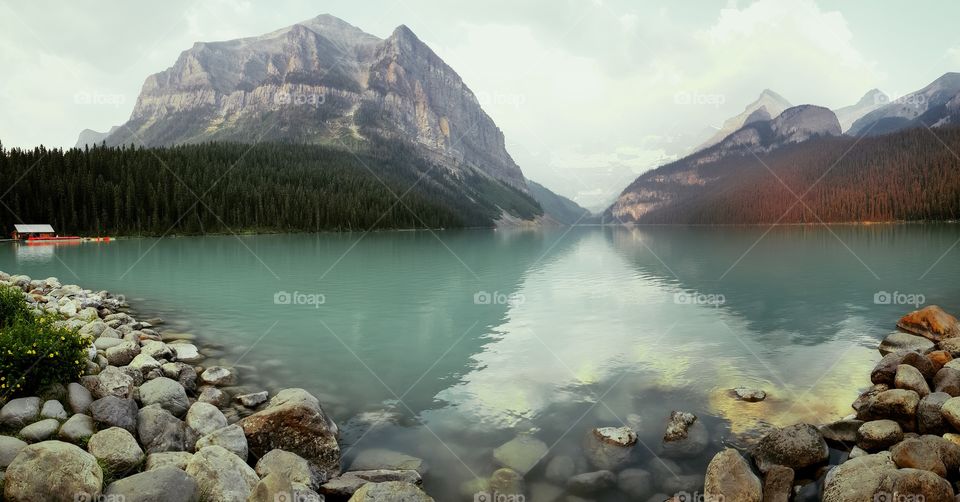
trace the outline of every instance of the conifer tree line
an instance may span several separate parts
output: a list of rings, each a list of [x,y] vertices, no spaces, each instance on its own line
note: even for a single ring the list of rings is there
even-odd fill
[[[820,138],[759,155],[732,156],[700,168],[700,177],[712,180],[703,186],[679,187],[676,203],[644,215],[641,223],[722,224],[853,222],[939,221],[960,220],[960,127],[931,129],[919,128],[882,136],[862,138],[844,137]]]
[[[324,145],[211,143],[158,148],[100,146],[82,149],[5,149],[0,143],[0,195],[0,231],[9,236],[15,223],[49,223],[62,235],[142,235],[265,232],[328,231],[410,228],[489,227],[500,214],[498,206],[528,218],[541,213],[539,205],[524,193],[467,169],[454,176],[446,166],[432,164],[400,142],[381,142],[357,152]]]

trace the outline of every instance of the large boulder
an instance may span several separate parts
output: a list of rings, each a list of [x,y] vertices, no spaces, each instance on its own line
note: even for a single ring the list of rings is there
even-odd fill
[[[903,432],[900,426],[897,422],[890,420],[877,420],[864,423],[859,429],[857,435],[857,446],[867,451],[883,450],[899,442],[903,439]]]
[[[56,434],[60,427],[60,423],[55,419],[46,419],[34,423],[21,429],[19,434],[21,438],[28,442],[33,443],[44,441],[51,438]]]
[[[248,444],[243,430],[239,425],[235,424],[220,429],[198,439],[196,443],[196,449],[201,449],[208,446],[221,446],[242,459],[246,460],[248,455]]]
[[[903,350],[911,351],[926,352],[935,348],[935,343],[925,338],[907,333],[896,332],[887,336],[879,345],[878,350],[884,355]]]
[[[300,485],[311,490],[317,490],[322,482],[322,478],[306,460],[296,454],[282,450],[278,449],[269,452],[257,461],[255,472],[262,478],[271,474],[275,474],[290,481],[296,487]],[[377,481],[386,481],[389,479],[380,479]],[[376,471],[360,471],[364,472],[378,472]],[[399,471],[403,472],[417,472],[415,471]]]
[[[941,411],[942,405],[952,397],[948,394],[940,392],[934,392],[925,397],[919,402],[917,412],[917,429],[920,434],[944,434],[947,430]]]
[[[8,467],[5,474],[4,489],[4,499],[8,502],[74,502],[78,500],[96,500],[102,493],[103,473],[94,456],[71,444],[58,441],[46,441],[28,446],[22,450]]]
[[[186,424],[201,436],[209,434],[228,425],[227,420],[223,413],[215,406],[208,403],[197,401],[189,409],[186,416]]]
[[[125,341],[106,349],[104,354],[109,364],[119,367],[129,365],[136,356],[140,354],[140,345],[135,341]]]
[[[77,414],[70,417],[60,428],[58,435],[59,439],[73,443],[82,443],[93,435],[95,431],[95,425],[94,421],[89,415]]]
[[[357,490],[348,502],[386,502],[390,501],[403,502],[434,502],[433,498],[429,496],[418,487],[413,484],[400,481],[391,481],[380,483],[368,483]]]
[[[942,310],[939,306],[931,305],[906,314],[897,323],[897,327],[907,332],[922,336],[934,341],[939,341],[946,338],[952,338],[960,336],[960,324],[956,318]]]
[[[708,466],[705,481],[704,494],[708,500],[734,500],[740,502],[761,502],[763,497],[761,480],[754,474],[746,460],[734,449],[727,448],[715,455]]]
[[[3,471],[14,459],[20,451],[27,447],[27,443],[14,437],[6,436],[0,436],[0,471]]]
[[[38,397],[26,397],[9,400],[0,410],[0,426],[15,428],[21,428],[35,421],[39,418],[41,406],[41,399]]]
[[[334,498],[348,498],[363,486],[369,483],[379,483],[391,481],[399,481],[419,485],[423,482],[419,472],[412,470],[371,470],[369,471],[352,471],[343,473],[342,475],[323,484],[319,489],[323,494]],[[292,483],[294,490],[304,483]],[[285,476],[292,481],[300,476]],[[257,473],[264,477],[260,470],[260,466],[258,463]]]
[[[780,429],[769,434],[760,440],[753,450],[754,459],[760,471],[766,473],[773,465],[782,465],[797,470],[827,462],[829,451],[826,442],[815,426],[807,424],[797,424]]]
[[[187,447],[187,428],[184,422],[173,416],[170,412],[158,405],[153,405],[140,409],[138,414],[137,427],[138,436],[142,445],[147,453],[154,453],[176,451],[185,451]]]
[[[899,364],[895,375],[894,386],[899,389],[903,389],[912,390],[918,394],[921,398],[930,394],[930,388],[925,378],[918,369],[907,364]]]
[[[851,459],[834,468],[825,479],[823,498],[823,502],[876,502],[874,497],[886,475],[897,471],[897,466],[891,458],[891,453],[887,451],[872,455],[866,455]]]
[[[265,409],[243,419],[238,423],[242,428],[247,439],[250,452],[257,457],[261,457],[273,449],[280,449],[294,453],[304,458],[328,479],[340,473],[340,450],[336,438],[338,431],[336,426],[323,410],[318,400],[303,389],[284,389],[272,398]]]
[[[132,432],[136,432],[138,408],[136,403],[133,399],[125,398],[121,398],[113,395],[109,395],[94,402],[89,406],[93,420],[102,426],[111,427],[119,427]]]
[[[125,502],[200,502],[200,491],[197,481],[182,470],[174,467],[161,467],[118,480],[109,485],[104,493],[106,500],[117,500]]]
[[[144,406],[159,405],[174,415],[180,417],[184,415],[190,406],[184,387],[176,381],[165,377],[159,377],[143,384],[140,388],[140,400]]]
[[[219,502],[246,502],[259,480],[254,470],[234,454],[219,446],[209,446],[198,451],[191,459],[185,471],[196,480],[200,490],[201,500],[215,500]]]
[[[934,390],[937,392],[942,392],[954,397],[960,396],[960,371],[954,368],[944,367],[937,372],[933,378]]]
[[[128,472],[139,466],[144,459],[144,453],[134,437],[129,431],[115,426],[98,432],[91,437],[88,444],[88,451],[104,465],[114,472]]]
[[[867,421],[871,420],[888,419],[897,421],[906,432],[915,430],[917,408],[921,397],[914,391],[902,389],[891,389],[877,394],[870,399],[866,406],[858,410],[858,419]]]
[[[67,385],[68,397],[67,401],[71,410],[75,414],[85,414],[89,413],[89,408],[93,400],[92,396],[89,390],[78,383],[74,382]]]
[[[121,398],[130,398],[133,394],[135,387],[135,380],[130,374],[114,366],[108,366],[93,378],[90,388],[93,398],[98,399],[112,395]]]
[[[781,466],[773,466],[766,474],[763,484],[763,498],[764,502],[789,502],[793,493],[793,485],[795,477],[795,473],[792,468]]]
[[[954,492],[950,483],[945,479],[932,472],[924,470],[907,468],[894,471],[885,472],[878,487],[878,494],[887,494],[887,500],[903,500],[906,496],[907,500],[922,501],[954,501]],[[873,500],[885,500],[876,497]]]

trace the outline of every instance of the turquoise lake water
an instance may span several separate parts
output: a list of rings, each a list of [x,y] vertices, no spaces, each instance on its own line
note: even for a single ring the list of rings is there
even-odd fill
[[[677,461],[682,474],[701,472],[712,453],[762,421],[774,424],[828,420],[848,414],[858,389],[868,385],[869,370],[879,358],[876,345],[917,299],[960,313],[960,225],[879,225],[816,227],[585,227],[542,230],[407,232],[126,239],[104,244],[46,247],[0,244],[0,270],[122,293],[142,317],[161,316],[169,329],[194,333],[201,342],[224,347],[215,361],[238,366],[246,382],[270,388],[303,387],[316,394],[341,427],[346,466],[363,448],[387,448],[424,458],[430,467],[425,487],[438,500],[472,500],[459,492],[461,483],[493,472],[492,449],[521,433],[531,433],[551,447],[549,455],[527,477],[529,489],[549,493],[542,466],[557,454],[579,456],[582,439],[592,427],[628,424],[638,429],[641,441],[631,463],[643,468],[658,451],[666,417],[672,409],[696,412],[708,425],[712,443],[700,457]],[[728,390],[742,384],[766,389],[768,400],[753,404],[733,400]],[[612,489],[596,496],[597,500],[627,500]]]

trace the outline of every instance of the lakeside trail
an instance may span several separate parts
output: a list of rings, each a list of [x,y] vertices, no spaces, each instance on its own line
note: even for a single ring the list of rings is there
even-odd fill
[[[122,297],[61,284],[55,277],[42,280],[0,272],[0,287],[18,288],[31,311],[58,316],[56,324],[74,330],[88,345],[83,375],[73,382],[49,386],[27,396],[0,395],[0,481],[4,500],[12,502],[97,500],[101,497],[129,501],[434,501],[421,487],[428,468],[421,459],[377,447],[363,452],[344,471],[339,430],[316,397],[299,388],[265,391],[254,369],[213,362],[218,351],[189,335],[165,330],[162,319],[137,319]],[[550,454],[545,443],[525,434],[493,450],[494,474],[463,484],[462,499],[526,501],[645,500],[650,502],[827,500],[832,502],[890,500],[954,501],[953,483],[960,477],[960,321],[932,305],[903,317],[897,324],[901,331],[888,336],[878,347],[884,357],[869,374],[873,385],[852,402],[854,414],[829,424],[801,424],[746,434],[747,438],[717,453],[703,474],[683,474],[670,458],[685,458],[704,449],[710,440],[703,421],[693,414],[676,410],[669,417],[660,453],[641,470],[633,463],[640,452],[637,430],[628,426],[595,428],[586,432],[579,458]],[[746,405],[766,399],[762,389],[737,388],[732,394]],[[550,483],[525,481],[526,474],[541,469]],[[44,364],[42,353],[32,369]]]

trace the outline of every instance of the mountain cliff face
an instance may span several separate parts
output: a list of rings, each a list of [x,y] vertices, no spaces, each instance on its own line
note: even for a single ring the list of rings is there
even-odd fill
[[[748,105],[742,113],[726,120],[721,128],[708,140],[695,149],[695,151],[702,151],[721,142],[731,134],[750,123],[763,120],[768,120],[779,115],[785,110],[792,106],[788,100],[766,88],[757,99]]]
[[[960,124],[960,73],[947,73],[922,89],[897,99],[865,115],[854,123],[850,129],[849,134],[860,136],[885,134],[905,129],[922,126],[937,127]]]
[[[841,135],[840,123],[834,113],[826,108],[810,105],[789,108],[772,120],[756,120],[734,132],[712,147],[644,174],[624,190],[613,205],[606,211],[605,218],[625,222],[640,222],[647,213],[679,203],[724,179],[727,173],[716,167],[722,163],[729,163],[730,159],[740,159],[744,162],[754,164],[758,163],[755,156],[763,155],[790,145],[805,142],[813,138],[837,136]]]
[[[524,192],[528,191],[523,174],[507,152],[502,132],[481,108],[476,97],[457,74],[405,26],[399,27],[384,41],[332,16],[325,15],[261,36],[222,42],[198,43],[182,53],[173,66],[147,78],[129,121],[106,139],[108,146],[131,143],[152,146],[203,142],[213,140],[247,142],[276,140],[303,143],[334,144],[364,142],[384,138],[411,143],[423,156],[444,166],[455,176],[473,169]]]

